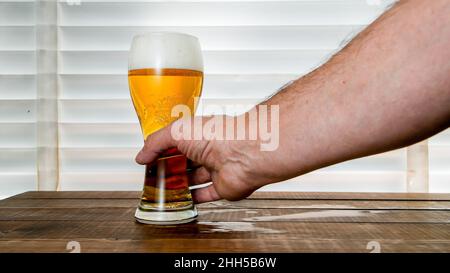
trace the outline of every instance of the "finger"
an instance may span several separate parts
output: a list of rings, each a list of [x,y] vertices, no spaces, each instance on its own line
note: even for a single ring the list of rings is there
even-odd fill
[[[192,196],[195,203],[202,203],[214,201],[222,199],[215,189],[214,184],[209,185],[209,186],[192,190]]]
[[[191,160],[189,159],[187,159],[187,169],[194,169],[198,168],[202,166],[203,165],[199,163]]]
[[[204,167],[200,167],[188,173],[188,178],[190,186],[191,185],[197,185],[206,183],[211,181],[211,175],[209,171]]]
[[[155,160],[162,153],[169,148],[176,147],[176,141],[172,138],[171,131],[171,126],[168,126],[148,136],[143,147],[136,157],[136,162],[143,165],[145,164],[149,164]]]

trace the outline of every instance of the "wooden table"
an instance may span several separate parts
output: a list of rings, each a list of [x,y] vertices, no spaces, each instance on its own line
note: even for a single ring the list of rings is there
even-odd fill
[[[383,252],[450,252],[450,194],[375,194],[353,193],[299,193],[259,192],[242,201],[236,202],[221,201],[200,205],[198,222],[177,226],[156,226],[137,224],[133,217],[140,193],[136,192],[28,192],[0,201],[0,252],[69,252],[66,248],[69,241],[79,242],[82,252],[370,252],[379,250]]]

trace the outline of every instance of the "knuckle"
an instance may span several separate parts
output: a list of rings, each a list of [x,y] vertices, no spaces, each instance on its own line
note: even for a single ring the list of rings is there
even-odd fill
[[[246,178],[244,174],[235,168],[230,168],[230,170],[225,169],[218,174],[219,183],[216,183],[219,187],[218,191],[222,198],[231,201],[237,201],[242,199],[250,195],[254,190],[247,182],[246,184]]]
[[[151,151],[151,147],[152,147],[151,141],[147,140],[148,141],[145,141],[142,151],[146,153],[150,151]]]

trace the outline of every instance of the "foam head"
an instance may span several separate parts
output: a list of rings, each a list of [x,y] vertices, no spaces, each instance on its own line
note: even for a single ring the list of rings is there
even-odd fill
[[[194,70],[203,72],[203,65],[201,49],[197,38],[187,34],[171,32],[153,32],[135,36],[133,40],[129,54],[129,70],[152,68],[157,69],[165,68],[184,69]]]

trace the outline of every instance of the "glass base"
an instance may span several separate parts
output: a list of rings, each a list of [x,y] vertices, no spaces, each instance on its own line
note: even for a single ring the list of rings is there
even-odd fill
[[[145,224],[160,225],[174,225],[188,223],[196,219],[198,214],[196,209],[194,205],[188,209],[182,210],[167,211],[147,210],[146,211],[142,210],[138,207],[135,213],[135,218],[137,222]]]

